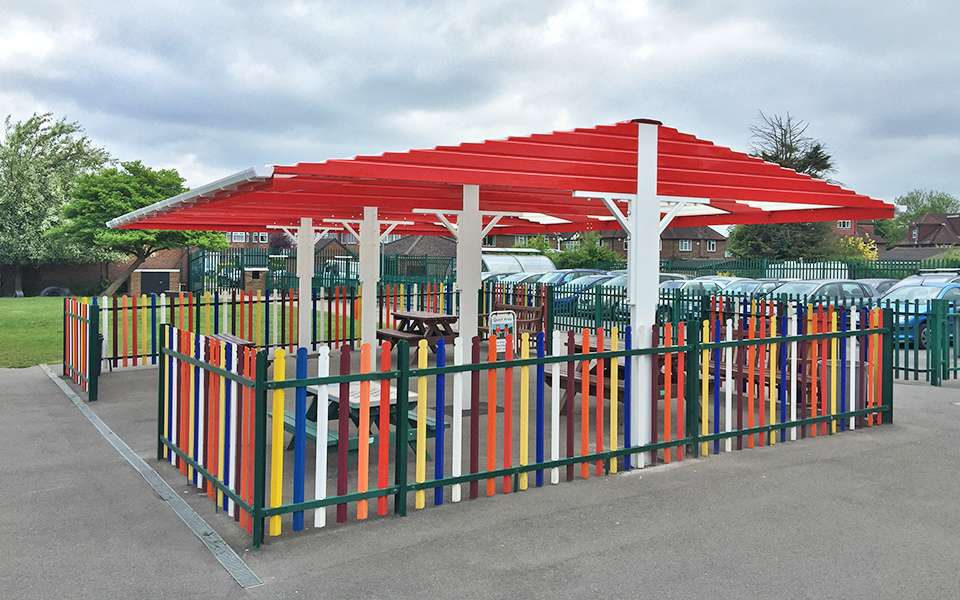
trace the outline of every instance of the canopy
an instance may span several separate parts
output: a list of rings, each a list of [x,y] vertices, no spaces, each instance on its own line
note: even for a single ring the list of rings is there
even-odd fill
[[[449,232],[433,212],[455,212],[461,208],[463,184],[480,185],[480,209],[487,219],[503,214],[491,234],[521,234],[614,229],[621,226],[602,203],[575,191],[627,195],[637,193],[637,124],[657,124],[657,195],[666,213],[672,199],[699,199],[678,208],[669,226],[680,226],[882,219],[894,216],[893,205],[707,141],[645,118],[609,125],[402,152],[249,169],[114,219],[108,224],[114,228],[237,231],[296,226],[302,216],[317,222],[361,219],[363,206],[377,207],[380,218],[400,221],[393,233],[445,235]],[[614,199],[625,213],[627,201]]]

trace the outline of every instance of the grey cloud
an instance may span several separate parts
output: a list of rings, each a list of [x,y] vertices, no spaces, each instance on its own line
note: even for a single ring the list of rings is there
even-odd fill
[[[878,3],[689,1],[685,2],[478,2],[126,3],[13,2],[0,37],[14,27],[41,31],[55,40],[54,49],[27,69],[5,60],[0,42],[0,95],[16,96],[82,121],[94,137],[123,158],[142,158],[154,163],[179,164],[191,156],[197,174],[221,174],[253,164],[305,161],[431,145],[649,116],[720,143],[746,149],[757,111],[790,112],[811,122],[810,133],[824,141],[837,157],[839,180],[860,191],[887,199],[918,186],[935,186],[960,194],[954,171],[960,156],[960,43],[952,33],[958,10],[949,2]]]

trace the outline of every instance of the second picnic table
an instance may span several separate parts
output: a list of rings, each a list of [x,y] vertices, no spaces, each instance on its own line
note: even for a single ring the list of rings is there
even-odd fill
[[[393,321],[397,324],[395,329],[386,328],[378,330],[377,339],[393,342],[406,341],[414,345],[422,339],[426,340],[432,350],[436,352],[438,340],[442,339],[446,342],[452,343],[456,335],[453,326],[459,320],[457,315],[447,314],[428,311],[415,310],[411,311],[399,311],[392,313]]]

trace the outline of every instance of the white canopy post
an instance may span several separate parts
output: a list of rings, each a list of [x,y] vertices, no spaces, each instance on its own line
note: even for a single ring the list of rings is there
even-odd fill
[[[312,218],[302,216],[296,232],[296,244],[297,248],[296,263],[298,282],[298,346],[310,349],[312,341],[312,281],[315,269],[314,243],[315,239]]]
[[[630,320],[635,347],[650,347],[652,329],[655,322],[656,310],[659,299],[659,240],[660,206],[657,194],[657,163],[658,125],[650,123],[638,123],[638,147],[637,196],[631,199],[627,218],[629,226],[628,263],[628,302],[630,306]],[[650,356],[634,356],[632,366],[631,393],[633,429],[636,433],[636,444],[641,445],[650,444],[653,418],[650,400],[653,390]],[[653,453],[639,455],[637,465],[642,468],[654,457]]]
[[[361,344],[369,343],[372,348],[376,347],[377,333],[378,301],[377,297],[380,277],[380,227],[377,207],[363,207],[363,218],[360,224],[359,239],[359,277],[361,285]]]
[[[469,348],[473,337],[477,336],[478,326],[478,296],[481,285],[482,227],[479,205],[479,185],[463,185],[463,209],[459,216],[457,226],[457,250],[456,259],[457,277],[456,288],[459,293],[460,312],[459,317],[459,336],[463,341],[463,348]]]

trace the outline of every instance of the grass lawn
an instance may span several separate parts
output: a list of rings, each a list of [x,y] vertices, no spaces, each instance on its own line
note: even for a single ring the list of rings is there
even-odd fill
[[[0,367],[27,367],[43,363],[57,363],[61,362],[62,346],[62,298],[52,297],[6,298],[0,298]]]

